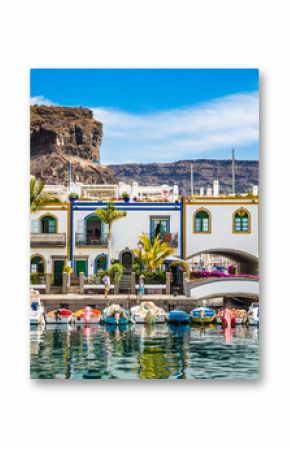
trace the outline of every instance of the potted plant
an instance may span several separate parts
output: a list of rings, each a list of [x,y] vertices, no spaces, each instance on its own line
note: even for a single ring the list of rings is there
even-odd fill
[[[75,200],[79,199],[79,195],[77,193],[71,192],[69,195],[69,200],[72,202],[77,201]]]
[[[73,271],[72,267],[71,267],[67,265],[63,268],[63,272],[67,273],[68,277],[67,275],[67,287],[71,286],[70,285],[70,276]]]
[[[124,202],[127,202],[125,203],[129,202],[130,198],[129,194],[127,192],[123,192],[122,195],[122,199],[123,197]]]

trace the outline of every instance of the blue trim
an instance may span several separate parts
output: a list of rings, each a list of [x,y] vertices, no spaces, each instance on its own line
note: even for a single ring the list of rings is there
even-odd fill
[[[95,257],[94,266],[94,274],[97,274],[97,261],[100,257],[104,257],[106,258],[105,271],[107,271],[108,267],[108,255],[104,253],[102,253],[100,254]]]
[[[114,202],[114,205],[117,209],[119,206],[124,207],[124,206],[129,209],[135,207],[151,206],[152,208],[152,205],[168,207],[169,206],[181,206],[181,202],[176,203],[162,202],[151,202],[143,203],[133,202],[129,203],[121,202]],[[109,202],[97,202],[85,201],[87,202],[81,201],[77,201],[72,204],[73,208],[75,208],[79,206],[86,206],[91,205],[92,207],[101,206],[106,207],[108,203]]]
[[[123,208],[117,208],[118,210],[122,210],[126,211],[130,210],[137,211],[153,211],[151,212],[158,211],[180,211],[180,207],[172,208],[131,208],[129,209],[125,207],[121,207]],[[73,210],[76,211],[91,211],[92,209],[93,208],[84,207],[80,207]]]
[[[70,256],[71,266],[73,266],[73,247],[74,241],[73,234],[74,230],[73,221],[74,214],[73,213],[73,204],[71,201],[70,206]],[[74,270],[75,272],[75,269]]]
[[[181,203],[180,220],[180,256],[182,260],[184,257],[183,239],[183,228],[184,218],[184,214],[183,199]]]

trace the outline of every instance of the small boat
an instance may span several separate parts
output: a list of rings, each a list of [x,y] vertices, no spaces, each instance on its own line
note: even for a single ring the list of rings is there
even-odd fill
[[[44,325],[45,323],[45,311],[43,306],[40,301],[40,296],[39,291],[31,289],[34,290],[30,292],[30,298],[31,302],[30,303],[30,324],[33,325]]]
[[[256,305],[254,302],[249,309],[248,313],[248,317],[249,323],[250,325],[254,325],[258,326],[259,324],[259,305]]]
[[[197,307],[190,312],[190,316],[193,323],[201,324],[205,324],[212,323],[214,322],[216,318],[216,314],[215,310],[211,309],[212,308],[201,306],[203,307]]]
[[[160,323],[165,323],[166,319],[166,312],[162,308],[158,307],[152,302],[143,301],[139,306],[135,306],[131,308],[130,312],[132,321],[136,323],[147,324]]]
[[[73,317],[73,312],[68,309],[62,308],[60,308],[55,310],[48,312],[46,316],[46,320],[47,324],[69,324],[71,321]]]
[[[188,323],[190,319],[190,315],[184,311],[182,311],[178,309],[175,309],[167,313],[167,321],[170,323],[180,324],[184,324]]]
[[[103,310],[102,318],[101,318],[103,323],[109,325],[124,325],[128,324],[130,318],[129,313],[129,312],[117,304],[113,304]]]
[[[79,310],[74,313],[74,320],[75,324],[97,324],[100,322],[101,316],[101,311],[100,311],[89,306],[88,306]]]
[[[234,320],[233,325],[233,326],[243,324],[247,322],[247,311],[243,309],[233,309],[235,308],[231,309],[232,319]],[[223,317],[225,308],[224,307],[220,309],[219,309],[217,313],[216,322],[218,324],[222,324],[223,320]]]

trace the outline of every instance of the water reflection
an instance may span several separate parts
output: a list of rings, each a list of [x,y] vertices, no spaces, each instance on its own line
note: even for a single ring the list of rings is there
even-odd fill
[[[257,328],[244,328],[240,326],[233,329],[223,329],[219,326],[211,325],[206,327],[185,325],[181,326],[162,324],[151,326],[142,325],[126,326],[103,326],[97,325],[72,327],[68,326],[53,325],[31,329],[31,378],[98,379],[106,378],[127,379],[193,379],[238,378],[255,379],[258,375],[259,348],[258,344],[259,332]]]

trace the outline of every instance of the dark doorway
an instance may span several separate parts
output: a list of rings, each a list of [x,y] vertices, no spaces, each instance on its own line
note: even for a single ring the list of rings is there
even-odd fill
[[[61,286],[62,284],[62,275],[64,264],[64,260],[55,260],[54,263],[54,285]]]
[[[121,262],[124,267],[126,271],[130,271],[132,270],[133,258],[132,253],[129,251],[124,251],[122,254],[121,258]]]

